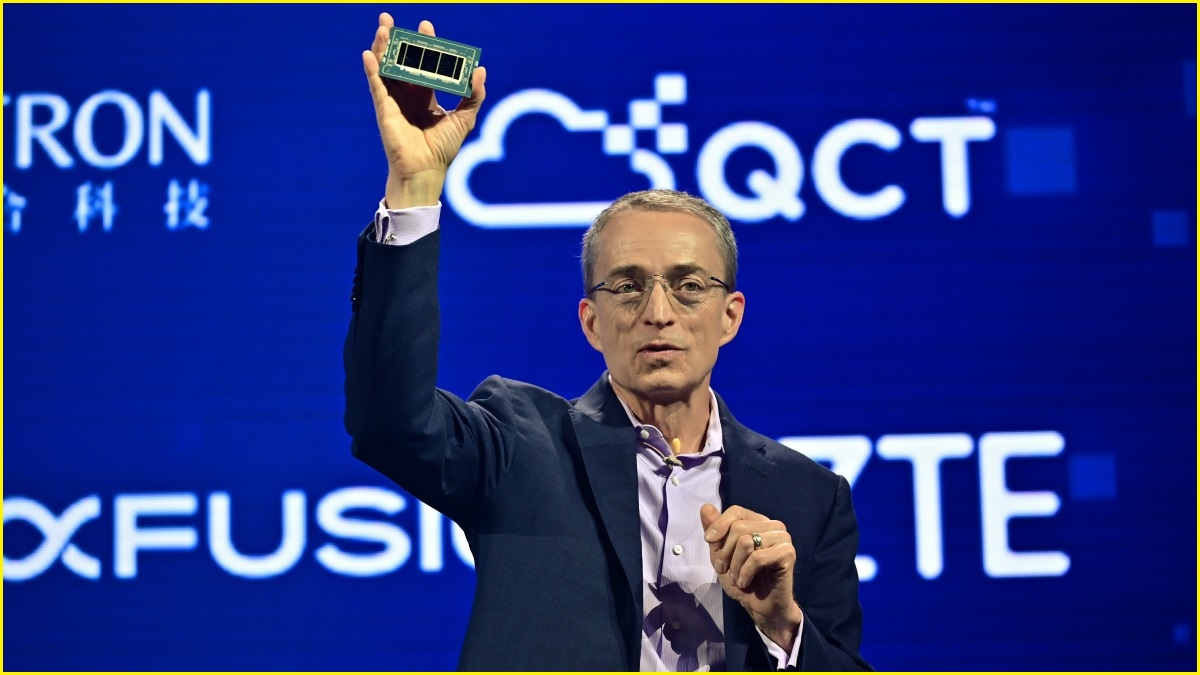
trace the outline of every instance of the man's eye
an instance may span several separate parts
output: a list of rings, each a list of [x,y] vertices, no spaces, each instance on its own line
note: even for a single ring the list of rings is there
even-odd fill
[[[635,283],[628,281],[620,282],[613,285],[614,292],[621,294],[630,294],[640,292],[640,290]]]
[[[677,290],[688,293],[696,293],[702,291],[704,288],[700,282],[690,279],[685,279],[677,284]]]

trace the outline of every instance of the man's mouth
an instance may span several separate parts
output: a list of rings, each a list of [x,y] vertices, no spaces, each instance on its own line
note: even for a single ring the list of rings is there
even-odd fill
[[[646,352],[657,353],[675,351],[679,351],[680,348],[668,342],[652,342],[644,345],[637,351],[642,352]]]

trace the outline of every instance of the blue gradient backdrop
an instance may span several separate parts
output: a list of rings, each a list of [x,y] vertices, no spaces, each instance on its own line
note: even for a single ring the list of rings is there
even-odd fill
[[[683,74],[687,101],[661,107],[661,123],[686,124],[687,151],[660,154],[681,189],[698,192],[701,148],[734,122],[759,121],[780,130],[801,158],[803,217],[734,218],[748,308],[744,330],[722,353],[713,382],[743,423],[772,437],[968,434],[973,452],[939,465],[943,571],[929,580],[918,574],[913,464],[872,454],[853,484],[864,553],[878,569],[862,586],[865,657],[882,670],[1194,670],[1196,666],[1196,163],[1195,6],[958,6],[48,6],[4,5],[4,667],[10,670],[453,669],[472,597],[474,576],[443,520],[423,536],[414,499],[396,514],[363,507],[345,514],[405,533],[411,551],[385,572],[358,578],[329,571],[316,554],[327,545],[368,559],[386,546],[336,535],[318,523],[318,503],[337,489],[394,486],[352,458],[342,425],[341,354],[357,235],[380,199],[386,170],[359,59],[382,8],[407,27],[429,17],[445,37],[481,47],[489,72],[487,113],[509,95],[541,87],[626,124],[630,100],[652,98],[657,74]],[[443,216],[441,385],[463,396],[494,371],[576,397],[603,369],[577,329],[579,228],[485,229],[469,223],[449,200]],[[549,115],[527,115],[508,127],[504,162],[480,165],[469,183],[478,200],[523,203],[604,200],[648,185],[623,156],[604,154],[599,132],[568,132]],[[1012,493],[1052,491],[1062,503],[1055,514],[1012,518],[1005,528],[1013,552],[1062,551],[1071,561],[1065,574],[994,577],[985,572],[978,440],[987,433],[1057,431],[1065,443],[1059,455],[1010,459],[1003,481]],[[848,189],[863,195],[895,183],[905,202],[883,218],[848,218],[814,184],[814,149],[830,129],[850,119],[880,119],[900,132],[896,150],[856,144],[836,164]],[[303,553],[276,575],[254,580],[228,571],[210,553],[210,495],[230,495],[233,545],[245,555],[271,554],[281,543],[284,492],[303,492]],[[969,116],[991,119],[995,134],[967,145],[969,210],[957,218],[944,209],[940,145],[913,139],[913,119]],[[198,504],[191,515],[142,517],[139,529],[194,532],[194,548],[138,551],[136,575],[118,575],[119,549],[133,545],[117,523],[117,502],[135,495],[190,495]],[[197,135],[197,92],[209,92],[208,161],[196,160],[167,127],[160,164],[151,163],[152,93],[158,91]],[[749,146],[728,154],[720,174],[733,192],[752,199],[751,172],[776,172],[770,153]],[[100,565],[90,579],[62,562],[66,540]],[[91,497],[99,512],[63,534],[64,510]],[[208,225],[167,227],[173,207],[178,217],[204,215]],[[46,138],[61,145],[72,166],[56,164]],[[655,150],[653,130],[636,133],[637,147]]]

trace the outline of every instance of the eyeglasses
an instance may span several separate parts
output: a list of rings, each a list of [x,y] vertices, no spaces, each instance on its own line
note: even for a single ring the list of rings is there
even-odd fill
[[[715,277],[704,279],[691,274],[670,278],[660,273],[639,279],[627,277],[620,277],[604,281],[589,289],[588,296],[600,290],[606,292],[614,305],[622,309],[631,310],[640,309],[649,297],[655,283],[662,285],[668,296],[674,298],[681,308],[688,309],[696,307],[705,297],[709,291],[719,286],[729,292],[729,287],[725,282]]]

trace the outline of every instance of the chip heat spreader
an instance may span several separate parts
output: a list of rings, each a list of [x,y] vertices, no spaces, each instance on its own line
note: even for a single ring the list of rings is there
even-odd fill
[[[478,65],[481,52],[479,48],[399,28],[391,27],[389,41],[380,68],[381,76],[432,88],[465,97],[471,96],[471,76]]]

